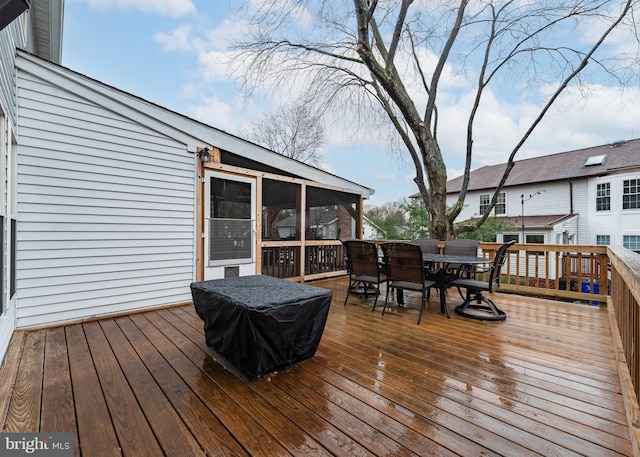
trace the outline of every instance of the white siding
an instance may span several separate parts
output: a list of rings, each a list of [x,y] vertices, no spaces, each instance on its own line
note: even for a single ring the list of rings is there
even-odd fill
[[[588,230],[588,244],[596,244],[596,239],[597,235],[609,235],[611,244],[623,246],[623,235],[640,235],[640,209],[623,209],[623,181],[630,179],[640,179],[640,174],[636,172],[634,173],[624,173],[595,178],[590,183],[588,191],[588,208],[590,216],[590,222]],[[610,183],[610,198],[611,210],[607,211],[596,211],[596,200],[597,184],[608,183]]]
[[[14,125],[16,121],[16,111],[14,103],[15,95],[15,63],[16,47],[22,45],[21,19],[16,20],[0,31],[0,108],[4,109]]]
[[[21,23],[19,18],[0,31],[0,129],[3,129],[0,133],[0,167],[7,168],[7,154],[10,149],[11,138],[14,133],[12,128],[16,122],[15,89],[15,63],[16,47],[23,45],[23,40]],[[9,176],[4,169],[0,174],[0,213],[4,218],[4,227],[0,224],[0,231],[4,232],[2,238],[4,255],[0,260],[0,274],[2,278],[0,292],[4,306],[4,314],[0,309],[0,364],[3,359],[15,327],[15,314],[14,302],[10,301],[8,284],[10,267],[9,233],[10,221],[7,210],[5,194],[5,190],[11,188],[11,184],[7,181]]]
[[[73,94],[25,72],[19,71],[19,115],[17,313],[18,327],[52,323],[187,301],[191,299],[189,285],[195,276],[195,228],[194,155],[187,153],[186,145]]]
[[[589,181],[585,179],[573,182],[573,191],[574,213],[579,215],[577,223],[577,239],[576,244],[595,244],[595,240],[592,242],[589,238],[589,206],[591,205],[595,207],[595,197],[591,203],[590,201],[588,191]]]
[[[540,185],[509,187],[503,189],[506,195],[506,217],[521,217],[523,210],[521,195],[525,195],[524,209],[525,221],[527,216],[557,214],[569,214],[571,209],[569,186],[568,182],[551,182]],[[493,197],[493,190],[483,190],[468,192],[463,210],[456,221],[461,221],[480,216],[479,212],[480,204],[480,195],[487,194]],[[453,204],[457,195],[450,194],[447,198],[447,206]],[[543,192],[531,198],[528,197],[543,189]]]

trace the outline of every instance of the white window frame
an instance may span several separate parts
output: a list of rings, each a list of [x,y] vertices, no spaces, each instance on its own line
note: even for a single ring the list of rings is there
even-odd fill
[[[603,183],[598,183],[596,186],[596,212],[609,211],[611,210],[611,182],[605,182]],[[605,206],[607,207],[600,207]]]
[[[491,194],[481,194],[479,197],[479,213],[482,217],[485,213],[489,207],[491,199]],[[483,200],[486,200],[486,203],[483,203]]]
[[[506,192],[499,192],[498,195],[495,207],[495,215],[505,215],[507,206],[506,199]]]

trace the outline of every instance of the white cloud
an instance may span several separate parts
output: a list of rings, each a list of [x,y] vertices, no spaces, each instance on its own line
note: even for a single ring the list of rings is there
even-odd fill
[[[550,110],[528,139],[516,156],[516,160],[604,144],[617,140],[637,137],[640,133],[640,88],[628,89],[623,92],[617,87],[596,86],[587,87],[584,92],[570,87]],[[543,105],[506,99],[487,91],[474,128],[473,157],[472,169],[505,162],[511,150],[515,147],[540,111]],[[439,141],[447,167],[463,170],[466,144],[466,126],[469,105],[474,94],[468,93],[444,105],[440,111]],[[449,178],[454,176],[449,172]]]
[[[195,47],[191,37],[192,25],[185,24],[176,28],[169,33],[160,32],[155,34],[153,38],[156,42],[160,43],[166,51],[173,51],[171,52],[179,51],[184,52],[192,50]]]
[[[392,181],[396,179],[398,174],[390,172],[387,170],[376,170],[375,175],[376,179],[383,181]]]
[[[87,4],[96,9],[105,10],[113,8],[124,10],[136,10],[150,14],[158,14],[169,17],[179,17],[196,14],[196,8],[191,0],[76,0]]]
[[[226,131],[232,134],[238,134],[242,121],[242,114],[230,104],[214,96],[199,98],[199,104],[190,108],[195,118],[207,124]]]
[[[230,77],[229,63],[232,52],[228,48],[232,38],[247,33],[247,22],[238,15],[217,21],[202,32],[196,32],[197,25],[182,25],[167,33],[158,33],[155,38],[167,51],[192,52],[198,57],[192,73],[194,79],[185,83],[182,94],[196,100],[190,110],[197,119],[237,135],[262,109],[239,99],[240,89]],[[635,87],[622,94],[618,88],[591,85],[585,97],[571,87],[530,137],[516,157],[517,160],[640,136],[640,89]],[[322,165],[332,172],[380,189],[378,197],[391,200],[415,191],[413,165],[405,149],[400,155],[382,151],[385,169],[365,152],[369,147],[387,151],[388,133],[384,128],[388,121],[378,118],[366,119],[367,114],[347,108],[333,114],[334,119],[328,120],[327,139],[328,156],[335,149],[350,148],[349,156],[358,157],[358,167],[369,170],[365,178],[351,176],[346,157]],[[528,88],[524,85],[521,89],[510,87],[486,91],[474,128],[474,155],[472,168],[504,162],[540,110],[542,104],[529,97]],[[471,78],[472,69],[466,69],[470,74],[458,73],[447,65],[439,90],[439,121],[438,138],[447,167],[448,179],[462,175],[466,150],[466,124],[473,97]],[[263,89],[257,96],[264,105],[278,104],[295,99],[309,83],[308,74]],[[289,5],[289,0],[269,1],[256,0],[249,3],[249,9],[282,8]],[[409,87],[417,106],[423,106],[427,98],[415,80]],[[420,50],[422,66],[426,70],[433,67],[436,57]],[[365,118],[368,128],[355,132],[356,117]],[[244,62],[236,60],[237,72],[245,72]],[[307,20],[301,12],[300,22]],[[405,62],[404,68],[410,69],[410,63]],[[549,95],[542,89],[540,95]],[[282,60],[275,67],[284,64]]]

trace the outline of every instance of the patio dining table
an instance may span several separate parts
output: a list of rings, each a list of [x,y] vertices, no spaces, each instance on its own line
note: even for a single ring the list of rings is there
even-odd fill
[[[447,268],[453,264],[457,264],[469,266],[489,263],[493,260],[483,257],[465,256],[429,253],[423,253],[423,259],[424,263],[429,265],[436,264],[440,266],[437,271],[434,277],[438,284],[439,289],[441,313],[446,314],[449,319],[450,315],[446,303],[446,291],[449,286],[446,273]]]

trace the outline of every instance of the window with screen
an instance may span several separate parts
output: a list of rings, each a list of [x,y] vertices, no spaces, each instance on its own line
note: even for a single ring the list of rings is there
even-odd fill
[[[270,240],[300,240],[300,233],[299,206],[301,191],[301,186],[297,184],[267,179],[262,179],[262,239],[267,241]]]
[[[252,259],[253,240],[252,235],[253,231],[252,208],[252,188],[251,183],[247,182],[211,177],[211,183],[209,231],[210,235],[209,258],[211,262],[227,260]]]
[[[305,238],[311,240],[334,240],[349,237],[356,237],[356,218],[359,196],[327,189],[314,187],[306,187],[306,218],[305,223],[306,229]]]

